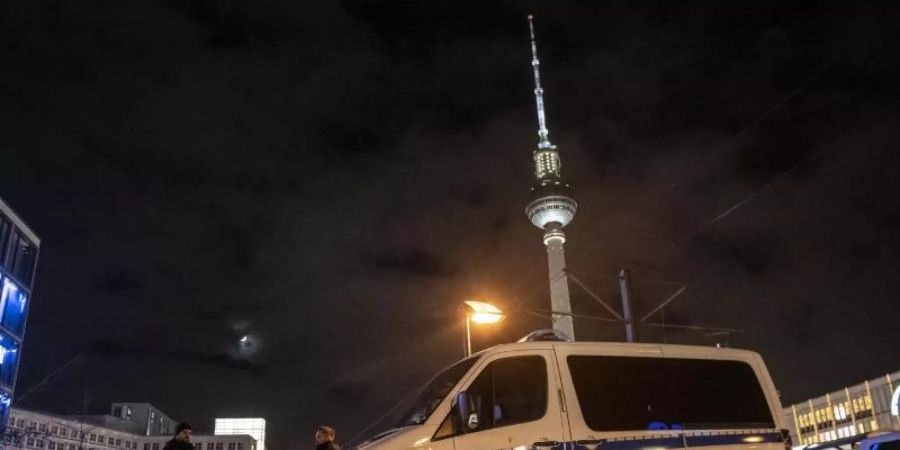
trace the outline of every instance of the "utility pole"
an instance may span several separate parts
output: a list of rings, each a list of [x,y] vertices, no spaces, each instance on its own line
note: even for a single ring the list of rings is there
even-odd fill
[[[623,310],[623,319],[625,323],[625,327],[627,342],[636,342],[639,340],[637,326],[634,316],[634,310],[631,289],[631,285],[627,269],[622,269],[619,274],[619,282],[620,292]]]
[[[672,329],[701,332],[707,332],[707,337],[722,335],[733,335],[742,331],[737,329],[709,327],[697,325],[677,324],[657,323],[647,321],[654,315],[663,311],[664,307],[671,303],[682,295],[686,291],[687,286],[674,282],[655,281],[664,284],[674,284],[679,286],[677,290],[663,301],[639,318],[635,317],[636,307],[631,285],[630,274],[627,269],[622,269],[618,276],[623,311],[621,315],[612,308],[572,273],[566,270],[567,277],[580,287],[593,299],[606,309],[614,318],[598,316],[577,315],[570,312],[560,312],[552,311],[553,314],[564,314],[587,319],[625,325],[626,336],[627,342],[639,342],[638,327],[641,323],[646,327],[659,328],[663,330]],[[531,310],[528,314],[544,316],[541,311]],[[647,282],[654,282],[651,280],[643,280]]]

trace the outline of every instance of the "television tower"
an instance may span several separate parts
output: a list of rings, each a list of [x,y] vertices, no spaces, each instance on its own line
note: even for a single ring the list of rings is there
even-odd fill
[[[543,91],[540,80],[539,66],[533,22],[533,15],[528,16],[531,41],[532,63],[535,85],[534,93],[536,104],[539,140],[536,148],[533,152],[533,160],[535,165],[534,180],[531,189],[531,200],[525,210],[527,216],[533,224],[544,231],[543,242],[547,246],[550,292],[553,322],[553,329],[559,331],[574,340],[574,328],[570,302],[564,250],[565,236],[563,228],[571,222],[576,212],[577,204],[571,196],[571,188],[561,178],[561,162],[556,146],[550,142],[544,107]]]

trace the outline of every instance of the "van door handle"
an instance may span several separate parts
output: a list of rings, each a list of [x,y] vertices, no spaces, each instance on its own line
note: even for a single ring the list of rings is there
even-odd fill
[[[560,445],[560,441],[541,441],[537,442],[533,442],[532,447],[541,448],[551,447],[556,447]]]

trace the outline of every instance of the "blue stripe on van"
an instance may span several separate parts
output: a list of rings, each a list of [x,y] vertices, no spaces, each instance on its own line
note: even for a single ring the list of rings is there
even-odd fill
[[[645,438],[641,436],[630,438],[602,439],[595,441],[579,441],[563,443],[556,447],[555,450],[647,450],[682,449],[694,447],[771,443],[784,442],[780,432],[767,431],[763,433],[754,433],[750,432],[742,433],[714,432],[694,434],[689,434],[685,437],[679,436],[668,437],[650,436]]]

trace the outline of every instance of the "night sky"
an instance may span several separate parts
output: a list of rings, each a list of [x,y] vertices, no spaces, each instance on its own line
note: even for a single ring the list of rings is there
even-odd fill
[[[264,416],[269,422],[269,446],[274,449],[310,447],[315,425],[331,422],[345,442],[438,369],[462,356],[460,302],[471,297],[487,300],[514,314],[497,327],[476,329],[477,348],[513,340],[550,322],[524,311],[549,308],[545,251],[539,231],[524,218],[536,135],[526,15],[535,13],[551,138],[560,147],[564,175],[573,184],[580,211],[567,230],[568,268],[603,299],[618,304],[613,276],[623,267],[633,268],[638,311],[646,311],[684,284],[687,291],[652,321],[742,329],[732,336],[647,329],[644,339],[711,346],[718,342],[763,353],[786,404],[899,369],[896,301],[900,287],[900,61],[900,19],[892,2],[728,2],[466,2],[246,0],[3,1],[0,16],[0,194],[43,239],[17,392],[24,406],[64,413],[105,412],[110,401],[148,401],[203,431],[215,416]],[[578,318],[579,340],[623,340],[620,326]],[[604,316],[601,306],[570,282],[575,313]],[[77,356],[77,360],[30,393],[28,389]],[[253,348],[240,348],[238,338],[251,334]]]

